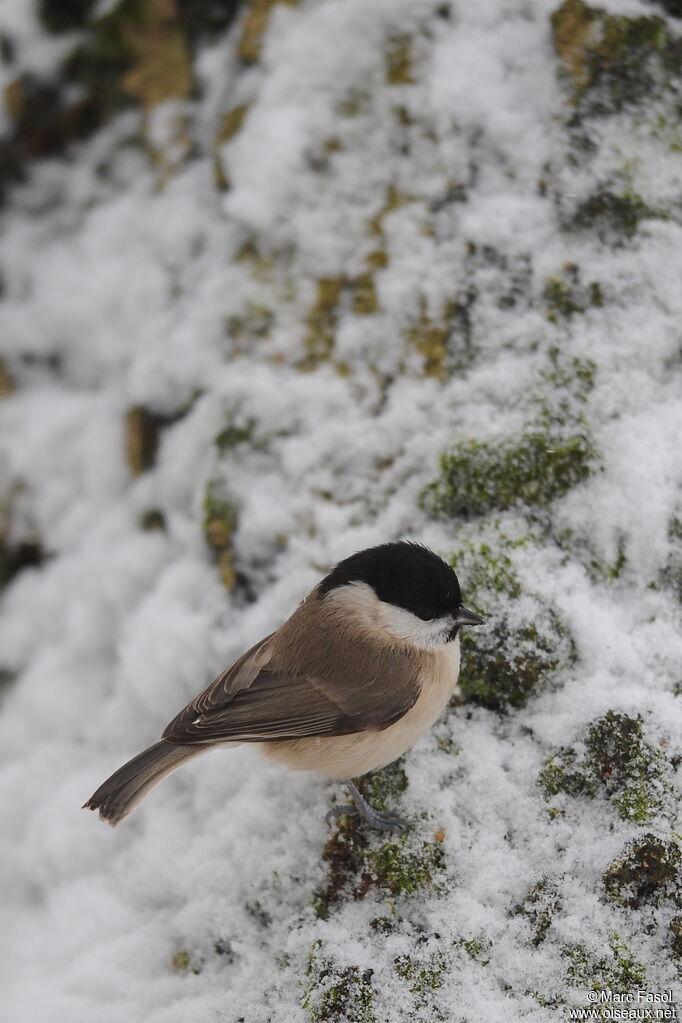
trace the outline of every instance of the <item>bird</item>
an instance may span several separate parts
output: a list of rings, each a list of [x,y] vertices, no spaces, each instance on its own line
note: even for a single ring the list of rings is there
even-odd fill
[[[343,559],[318,583],[280,627],[257,643],[223,671],[166,726],[160,741],[141,752],[111,775],[84,804],[113,826],[123,820],[152,787],[185,762],[216,746],[250,743],[272,761],[288,769],[312,771],[325,778],[345,782],[353,802],[329,812],[334,816],[354,811],[373,828],[403,829],[410,822],[394,813],[371,807],[353,781],[390,763],[407,751],[435,722],[457,689],[460,661],[459,629],[484,624],[484,618],[463,606],[458,578],[453,568],[437,554],[418,542],[400,540],[361,550]]]

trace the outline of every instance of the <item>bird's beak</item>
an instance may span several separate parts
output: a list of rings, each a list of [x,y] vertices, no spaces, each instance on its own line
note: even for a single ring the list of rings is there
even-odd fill
[[[460,606],[455,613],[453,620],[453,624],[457,626],[476,626],[485,624],[485,620],[481,617],[470,610],[462,606]]]

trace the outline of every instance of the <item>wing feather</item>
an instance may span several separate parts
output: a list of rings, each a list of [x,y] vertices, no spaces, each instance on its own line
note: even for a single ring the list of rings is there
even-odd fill
[[[230,741],[262,741],[334,734],[346,734],[363,728],[362,719],[347,714],[309,679],[262,670],[248,688],[229,695],[220,705],[213,699],[209,706],[203,693],[169,724],[162,737],[168,741],[183,744]]]
[[[415,702],[419,693],[420,661],[404,650],[398,650],[361,631],[351,637],[340,628],[336,617],[325,612],[317,597],[309,598],[279,630],[259,642],[221,674],[168,725],[162,736],[166,741],[183,745],[274,740],[350,734],[367,729],[382,730],[399,719]],[[320,659],[325,667],[320,673]],[[312,620],[306,626],[306,615]]]

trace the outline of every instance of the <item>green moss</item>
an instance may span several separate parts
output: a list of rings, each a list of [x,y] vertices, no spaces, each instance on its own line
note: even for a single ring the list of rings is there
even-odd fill
[[[337,278],[318,278],[316,300],[306,316],[306,333],[304,342],[307,353],[303,368],[312,369],[329,358],[333,349],[338,318],[338,307],[347,281],[342,277]]]
[[[516,909],[516,914],[523,916],[528,920],[531,930],[531,944],[537,948],[545,940],[555,914],[561,910],[562,904],[555,884],[549,878],[544,878],[531,887],[520,905]]]
[[[382,206],[372,218],[369,222],[369,232],[385,240],[384,221],[385,217],[392,212],[402,207],[411,201],[413,197],[409,194],[401,191],[392,185],[387,188]]]
[[[244,104],[230,109],[222,116],[216,139],[219,144],[223,144],[228,141],[240,131],[249,108]]]
[[[665,216],[646,204],[638,194],[631,190],[614,191],[606,185],[598,189],[586,199],[579,203],[569,216],[563,219],[562,224],[565,230],[594,232],[603,243],[616,244],[624,239],[631,239],[636,233],[642,220],[656,218],[661,219]]]
[[[432,514],[469,519],[522,504],[536,507],[546,505],[586,478],[596,466],[596,454],[586,430],[583,414],[584,403],[594,384],[596,365],[592,360],[577,357],[567,358],[557,347],[549,351],[549,364],[539,377],[536,394],[531,391],[530,400],[539,410],[533,421],[515,436],[508,436],[497,442],[463,441],[441,456],[441,477],[425,488],[421,496],[422,505]]]
[[[458,938],[454,944],[463,949],[470,959],[483,965],[489,964],[489,953],[492,947],[492,942],[485,936],[477,938]]]
[[[539,777],[539,784],[548,800],[562,792],[573,797],[603,795],[611,801],[621,818],[640,824],[645,823],[664,809],[667,784],[664,759],[662,753],[645,740],[642,718],[610,711],[589,726],[583,739],[581,753],[573,747],[563,747],[553,756],[548,759]]]
[[[668,525],[668,536],[670,540],[682,540],[682,519],[677,515],[673,515]]]
[[[237,523],[238,515],[237,508],[231,500],[221,500],[216,497],[210,484],[207,489],[204,504],[204,530],[209,545],[216,550],[220,550],[229,544]]]
[[[571,664],[575,659],[575,645],[568,629],[558,613],[539,595],[525,592],[523,607],[519,605],[522,588],[511,557],[515,549],[525,546],[526,539],[513,541],[499,534],[494,545],[485,543],[465,546],[451,556],[450,561],[461,580],[465,603],[481,613],[486,620],[486,628],[461,632],[462,660],[459,685],[466,700],[502,712],[523,706],[531,696],[542,688],[557,670]]]
[[[531,427],[516,437],[502,439],[496,443],[471,440],[459,442],[441,457],[441,477],[427,487],[422,495],[422,503],[432,514],[445,517],[469,519],[522,504],[533,506],[545,505],[586,479],[594,465],[595,453],[589,438],[582,434],[570,436],[556,435],[545,429]]]
[[[534,624],[520,625],[504,614],[475,636],[465,633],[461,636],[462,654],[462,665],[458,684],[467,700],[498,711],[504,712],[524,706],[530,697],[538,692],[560,668],[574,659],[574,649],[572,640],[559,616],[550,608],[545,608],[543,625]]]
[[[45,81],[32,74],[22,74],[9,84],[6,96],[14,123],[11,138],[5,139],[0,158],[0,176],[10,181],[20,177],[27,161],[59,153],[75,141],[89,136],[113,115],[125,107],[139,102],[146,110],[165,100],[188,98],[194,86],[190,51],[199,39],[229,23],[237,6],[237,0],[218,4],[213,0],[122,0],[106,5],[108,12],[98,17],[94,0],[38,0],[38,13],[45,27],[52,32],[74,32],[71,48],[67,48],[60,75]],[[177,141],[184,141],[181,129]]]
[[[370,871],[375,885],[386,889],[393,895],[413,895],[425,888],[437,888],[436,876],[444,870],[444,853],[442,843],[438,841],[423,841],[413,849],[408,844],[408,838],[385,842],[378,848],[368,850],[365,862]]]
[[[139,475],[154,465],[159,441],[159,427],[152,412],[140,406],[135,406],[126,413],[126,428],[127,440],[126,447],[128,464],[134,475]]]
[[[158,509],[149,509],[144,512],[140,519],[140,527],[145,531],[165,531],[167,527],[164,513]]]
[[[468,242],[466,247],[465,268],[466,282],[458,300],[460,318],[466,316],[468,322],[462,325],[465,337],[473,333],[471,310],[482,295],[487,306],[493,303],[499,310],[506,311],[528,307],[533,298],[533,268],[530,255],[524,252],[510,252],[490,246]]]
[[[204,30],[220,21],[225,25],[234,13],[235,2],[225,4],[219,19],[205,15],[202,32],[197,34],[196,19],[205,0],[118,0],[100,17],[96,17],[96,6],[85,0],[42,0],[42,13],[52,29],[61,31],[77,24],[81,31],[64,61],[61,78],[49,83],[26,79],[21,86],[22,120],[17,124],[11,155],[17,165],[33,157],[61,151],[71,142],[89,135],[124,107],[138,103],[147,111],[166,100],[188,99],[194,86],[190,48]],[[176,140],[178,151],[187,152],[190,144],[184,123],[178,120]],[[150,146],[151,157],[162,162],[167,158]]]
[[[397,956],[393,962],[395,972],[408,987],[411,993],[417,996],[422,1003],[427,1000],[430,993],[439,989],[443,984],[447,976],[449,968],[449,959],[443,950],[437,950],[425,960],[412,954]]]
[[[214,442],[221,452],[225,452],[233,449],[243,443],[251,443],[253,440],[254,430],[256,425],[255,420],[250,420],[243,425],[232,422],[227,424],[216,437]]]
[[[242,313],[231,316],[227,319],[226,326],[227,333],[234,342],[239,342],[239,350],[252,350],[254,338],[264,338],[269,335],[275,318],[272,310],[265,306],[249,302]]]
[[[130,408],[126,414],[125,424],[127,461],[133,475],[139,475],[155,467],[162,431],[177,422],[189,410],[190,404],[174,413],[161,413],[144,406],[138,405]]]
[[[15,385],[12,377],[4,361],[0,357],[0,400],[10,395],[15,389]]]
[[[600,308],[604,305],[601,287],[597,281],[586,286],[581,283],[578,268],[573,264],[567,264],[562,275],[548,279],[543,290],[543,296],[546,306],[548,319],[554,323],[569,319],[578,314],[583,314],[590,308]]]
[[[456,303],[449,303],[443,311],[442,317],[434,322],[428,315],[423,301],[418,324],[407,332],[407,341],[421,353],[424,359],[424,375],[443,380],[448,376],[448,342],[452,333],[456,310]]]
[[[573,747],[562,747],[558,753],[547,760],[539,776],[539,783],[547,799],[551,798],[562,792],[574,797],[583,795],[596,796],[598,789],[597,781],[590,775],[585,773],[579,766],[578,755]]]
[[[353,283],[352,306],[352,311],[357,315],[370,315],[378,311],[379,307],[373,272],[368,272],[356,278]]]
[[[376,1018],[373,1005],[375,993],[372,981],[373,971],[356,966],[339,967],[324,951],[324,945],[319,939],[313,945],[308,958],[307,973],[308,981],[306,994],[301,1007],[307,1010],[310,1023],[346,1023],[351,1020],[355,1023],[375,1023]]]
[[[233,564],[232,538],[238,522],[238,506],[230,499],[217,497],[213,485],[209,483],[206,490],[204,501],[203,531],[207,543],[213,552],[217,563],[221,580],[226,589],[232,590],[237,582]]]
[[[363,796],[374,808],[384,811],[394,809],[409,785],[404,766],[405,758],[401,757],[384,768],[366,775],[356,780],[356,784]]]
[[[122,80],[122,88],[141,103],[146,109],[168,100],[188,97],[193,86],[192,68],[187,44],[178,15],[175,0],[123,0],[115,12],[121,15],[118,27],[122,43],[130,53],[132,65]]]
[[[222,146],[232,138],[240,131],[245,118],[250,108],[245,104],[231,108],[222,117],[214,139],[214,178],[216,186],[223,191],[229,187],[229,175],[222,152]]]
[[[173,955],[171,959],[171,965],[173,970],[182,973],[192,973],[196,975],[201,973],[202,963],[193,957],[191,953],[186,949],[180,947]]]
[[[664,567],[658,577],[657,585],[661,585],[673,593],[678,602],[682,604],[682,520],[677,514],[672,516],[668,526],[669,553]]]
[[[240,105],[227,111],[222,117],[214,139],[213,150],[213,168],[216,187],[222,190],[226,190],[230,184],[228,171],[222,151],[222,146],[240,131],[244,120],[249,109],[247,105]]]
[[[371,890],[393,896],[411,896],[422,890],[440,891],[440,875],[444,868],[443,834],[437,831],[432,841],[417,840],[410,832],[405,832],[394,839],[382,842],[353,814],[341,818],[323,853],[323,859],[328,865],[328,877],[325,886],[313,895],[312,905],[318,918],[327,919],[334,905],[344,899],[363,900]],[[407,779],[400,760],[379,771],[355,781],[371,805],[382,810],[393,809],[407,786]]]
[[[389,40],[386,52],[386,83],[393,86],[413,84],[412,63],[410,48],[410,38],[406,36],[393,38]]]
[[[482,600],[486,604],[486,597],[493,594],[506,599],[517,599],[522,593],[518,575],[509,552],[517,548],[525,546],[525,540],[513,542],[503,535],[499,535],[495,546],[486,542],[468,545],[450,557],[452,567],[463,573],[466,579],[467,602],[479,607]]]
[[[598,551],[591,533],[568,528],[555,533],[556,542],[573,560],[582,564],[593,583],[615,583],[622,577],[628,565],[627,539],[625,534],[618,530],[614,534],[611,552]]]
[[[568,983],[581,989],[606,990],[625,992],[640,988],[646,981],[646,972],[644,967],[632,954],[627,945],[616,932],[611,932],[608,937],[609,955],[598,957],[589,952],[585,945],[579,944],[563,946],[562,955],[567,962],[566,977]]]
[[[387,251],[382,248],[374,250],[368,254],[366,261],[370,270],[378,270],[386,268],[389,263],[389,257]]]
[[[140,102],[146,109],[169,99],[187,98],[194,86],[189,51],[175,0],[120,0],[108,13],[94,22],[92,32],[70,58],[65,69],[68,77],[78,82],[92,98],[102,119],[131,99]]]
[[[272,918],[269,912],[264,908],[259,900],[255,899],[245,903],[245,910],[254,921],[261,927],[265,928],[269,927],[272,922]]]
[[[70,92],[61,82],[40,80],[34,74],[26,72],[18,75],[4,87],[5,105],[11,121],[11,129],[0,141],[0,201],[6,188],[23,178],[26,165],[30,161],[59,154],[73,141],[89,136],[99,123],[99,114],[90,94]]]
[[[677,906],[682,906],[682,873],[681,866],[682,852],[676,841],[667,842],[649,833],[633,841],[625,849],[623,855],[605,870],[602,879],[607,898],[619,905],[636,908],[651,904],[658,905],[662,899],[672,900]]]
[[[612,581],[620,578],[627,564],[626,538],[624,534],[619,534],[616,543],[616,557],[612,562],[605,566],[601,565],[592,567],[599,570],[604,578]]]
[[[540,374],[537,396],[533,398],[540,408],[540,421],[546,430],[576,431],[585,428],[584,409],[585,403],[594,386],[597,370],[594,360],[578,357],[566,357],[561,349],[555,346],[548,351],[549,364]]]
[[[631,17],[611,14],[602,8],[592,7],[580,0],[565,0],[550,17],[554,47],[569,76],[573,89],[571,100],[579,115],[604,115],[621,110],[624,106],[641,101],[647,101],[669,86],[670,80],[679,77],[682,55],[682,43],[670,30],[664,20],[656,16]]]
[[[674,958],[682,958],[682,915],[674,917],[670,922],[669,927],[671,935],[671,945]]]
[[[242,22],[241,30],[236,47],[237,54],[245,63],[253,63],[259,60],[262,48],[263,38],[265,34],[273,8],[279,3],[291,6],[296,4],[296,0],[249,0],[245,5],[246,9]]]

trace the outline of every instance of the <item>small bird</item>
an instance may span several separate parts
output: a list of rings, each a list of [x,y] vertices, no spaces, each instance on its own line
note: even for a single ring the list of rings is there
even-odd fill
[[[334,816],[354,810],[373,827],[400,828],[409,823],[395,814],[373,809],[351,780],[395,761],[434,724],[456,689],[460,659],[459,628],[483,624],[483,619],[462,605],[458,580],[453,568],[421,543],[398,541],[363,550],[341,561],[310,593],[281,627],[244,653],[169,723],[160,741],[140,753],[109,777],[84,805],[114,826],[123,819],[154,785],[186,761],[214,746],[253,743],[269,758],[293,770],[311,770],[327,778],[345,781],[355,805],[336,808]]]

